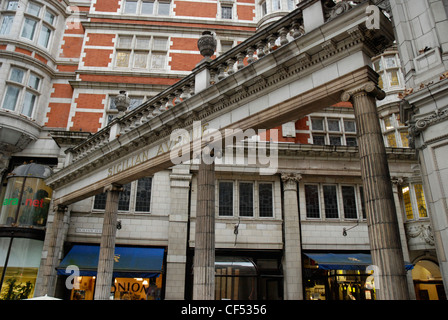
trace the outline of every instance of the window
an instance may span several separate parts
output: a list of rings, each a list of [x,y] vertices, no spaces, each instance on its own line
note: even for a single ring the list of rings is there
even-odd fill
[[[135,211],[142,212],[150,212],[150,201],[151,197],[152,179],[151,177],[146,177],[138,180],[137,185],[136,198]]]
[[[287,0],[288,10],[290,11],[295,9],[295,1],[293,0]]]
[[[273,217],[273,185],[270,183],[260,183],[258,187],[259,187],[259,216],[262,217]]]
[[[336,186],[334,185],[324,185],[323,188],[324,199],[325,211],[325,217],[328,218],[338,218],[338,212],[337,195]]]
[[[1,35],[7,35],[10,33],[12,24],[13,24],[14,19],[14,15],[2,15],[1,19],[0,32]]]
[[[233,216],[233,182],[219,182],[219,216]]]
[[[400,79],[402,77],[400,69],[398,56],[395,54],[389,54],[391,55],[386,55],[379,58],[373,62],[374,69],[379,75],[379,87],[383,89],[387,89],[389,88],[393,89],[395,87],[400,87],[402,83]]]
[[[281,0],[272,0],[272,10],[274,11],[281,10]]]
[[[416,196],[417,208],[419,213],[419,217],[421,218],[425,218],[428,217],[427,212],[425,199],[423,191],[422,184],[415,184],[414,187],[415,194]]]
[[[361,185],[359,188],[361,204],[362,215],[365,220],[366,218],[366,212],[365,201],[363,188]]]
[[[168,48],[168,38],[156,37],[153,38],[145,36],[137,36],[119,35],[116,52],[115,66],[120,68],[151,69],[162,69],[166,68],[166,59]]]
[[[356,219],[357,217],[356,202],[355,192],[355,188],[352,186],[341,186],[343,203],[344,214],[344,218],[349,219]]]
[[[47,48],[49,47],[52,35],[55,29],[54,25],[56,20],[56,15],[50,10],[44,6],[33,2],[29,2],[24,15],[24,23],[22,27],[21,37],[37,43],[41,47]]]
[[[318,145],[333,145],[338,146],[342,145],[353,146],[357,146],[356,131],[356,125],[354,119],[344,118],[327,118],[311,117],[311,128],[312,138],[313,144]]]
[[[382,127],[383,133],[385,137],[385,142],[387,147],[401,147],[405,148],[409,147],[408,133],[408,129],[405,125],[400,122],[398,114],[392,114],[387,116],[382,119]]]
[[[232,6],[221,6],[221,18],[224,19],[232,19],[232,10],[233,10]]]
[[[6,89],[3,101],[2,108],[17,112],[29,117],[33,116],[35,106],[37,105],[37,101],[39,94],[41,79],[39,76],[27,70],[15,67],[12,67],[10,73],[8,80],[6,82]]]
[[[408,220],[412,220],[414,218],[411,200],[409,189],[409,186],[407,186],[402,188],[403,199],[406,216]]]
[[[13,11],[17,10],[19,1],[17,0],[8,0],[10,1],[6,1],[6,4],[4,8],[6,10]]]
[[[242,216],[253,216],[253,183],[245,182],[240,182],[239,185],[239,215]]]
[[[124,0],[123,13],[128,14],[151,15],[157,14],[158,15],[165,15],[163,16],[169,15],[170,11],[170,2],[165,1],[145,0]]]
[[[151,208],[150,205],[151,199],[152,181],[152,177],[145,177],[140,179],[133,182],[127,184],[123,186],[123,191],[119,192],[118,207],[119,211],[133,212],[144,213],[142,212],[149,213]],[[96,195],[94,198],[93,209],[96,210],[105,210],[106,206],[107,196],[107,192]]]
[[[319,218],[320,216],[319,199],[318,186],[316,185],[305,185],[305,189],[306,209],[306,214],[307,218]]]
[[[263,1],[261,4],[262,16],[265,16],[267,13],[267,5],[266,1]]]

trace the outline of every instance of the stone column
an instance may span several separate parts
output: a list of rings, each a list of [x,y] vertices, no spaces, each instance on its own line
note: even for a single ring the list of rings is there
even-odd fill
[[[170,177],[171,184],[170,187],[170,210],[168,236],[168,246],[167,257],[166,276],[165,299],[170,300],[181,300],[185,298],[185,282],[186,260],[188,225],[189,197],[190,183],[192,175],[190,174],[189,165],[176,165],[172,170]]]
[[[215,163],[207,164],[202,160],[199,166],[198,179],[198,188],[197,205],[195,237],[194,265],[193,300],[213,300],[215,293],[215,201]]]
[[[301,244],[298,203],[297,196],[297,184],[302,178],[300,174],[294,173],[282,173],[281,178],[283,183],[284,213],[284,276],[284,300],[303,300],[302,262],[301,257]]]
[[[123,189],[121,185],[113,184],[105,188],[105,192],[107,192],[107,197],[103,223],[101,240],[100,245],[100,250],[95,288],[95,300],[108,300],[109,298],[112,283],[113,273],[114,257],[117,223],[117,217],[119,194]]]
[[[373,264],[379,268],[379,273],[375,278],[375,285],[377,292],[377,298],[381,300],[405,300],[409,299],[403,255],[393,195],[391,180],[383,138],[382,132],[380,127],[375,98],[383,99],[386,95],[372,81],[353,90],[344,92],[342,96],[343,101],[352,101],[354,108],[356,121],[361,169],[367,213],[367,220],[371,251]]]
[[[67,206],[63,205],[57,205],[54,209],[53,221],[49,226],[46,233],[45,243],[46,249],[46,258],[42,267],[42,276],[37,278],[41,278],[41,285],[37,284],[34,296],[42,296],[46,294],[49,296],[54,296],[55,294],[57,275],[56,269],[58,262],[64,239],[63,235],[64,223],[64,217],[67,211]]]

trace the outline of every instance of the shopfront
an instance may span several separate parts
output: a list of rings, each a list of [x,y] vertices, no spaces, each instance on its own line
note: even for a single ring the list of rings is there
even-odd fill
[[[281,252],[241,252],[222,251],[216,253],[215,260],[215,300],[283,300],[283,276],[281,268]],[[191,276],[189,280],[190,295],[192,291],[193,271],[193,267],[191,264]]]
[[[304,291],[306,300],[376,300],[376,293],[373,278],[370,273],[366,272],[366,268],[372,264],[371,255],[367,253],[360,253],[305,253],[303,261],[304,267]],[[407,263],[405,266],[407,270],[412,269],[412,265]]]
[[[47,186],[44,181],[52,172],[50,167],[32,162],[28,164],[19,165],[8,175],[6,187],[3,191],[0,210],[0,300],[19,300],[29,298],[33,296],[42,254],[48,211],[52,193],[52,189]]]
[[[163,299],[164,293],[164,264],[165,248],[129,247],[117,246],[115,249],[113,279],[110,292],[110,300],[159,300]],[[76,266],[80,273],[75,277],[71,283],[73,287],[70,291],[70,300],[93,300],[97,273],[97,267],[99,256],[100,247],[96,245],[84,245],[76,244],[70,250],[58,267],[58,275],[65,276],[72,276],[73,272],[71,266]]]

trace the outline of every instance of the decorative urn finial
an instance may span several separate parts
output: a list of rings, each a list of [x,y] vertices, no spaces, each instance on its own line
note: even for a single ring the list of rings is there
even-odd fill
[[[114,100],[115,104],[116,107],[120,114],[122,114],[127,111],[130,105],[130,98],[127,96],[126,91],[120,91],[119,95],[116,96]]]
[[[199,39],[197,43],[198,48],[202,56],[204,56],[204,60],[209,60],[211,56],[213,56],[214,53],[216,49],[217,43],[216,39],[211,31],[204,31]]]

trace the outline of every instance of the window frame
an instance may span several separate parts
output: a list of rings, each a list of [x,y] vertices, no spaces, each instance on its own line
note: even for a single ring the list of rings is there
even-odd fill
[[[20,38],[25,39],[31,42],[35,45],[46,50],[50,50],[51,48],[56,28],[55,26],[57,22],[58,16],[47,4],[30,1],[27,6],[23,14],[24,16],[23,22],[21,28],[20,34]],[[24,36],[25,28],[27,21],[34,21],[35,23],[34,29],[31,37]],[[39,11],[37,15],[29,11],[31,5],[39,6]],[[44,33],[44,27],[49,31],[48,36],[46,39],[45,44],[42,44],[41,40]],[[53,19],[50,23],[46,18],[48,13],[52,15]]]
[[[20,114],[29,118],[33,119],[35,114],[36,107],[38,104],[39,99],[41,95],[41,91],[43,80],[44,78],[35,72],[17,65],[11,65],[9,71],[7,80],[5,80],[5,88],[1,106],[0,107],[2,109],[8,110],[15,113]],[[7,97],[8,89],[9,87],[18,89],[16,100],[14,105],[14,109],[5,108],[4,105],[6,101]],[[27,93],[35,97],[35,99],[32,105],[32,112],[28,115],[24,113]],[[11,79],[13,74],[13,70],[19,70],[23,72],[21,82],[18,82],[13,79]],[[38,79],[39,79],[37,88],[30,86],[30,80],[33,75]]]

